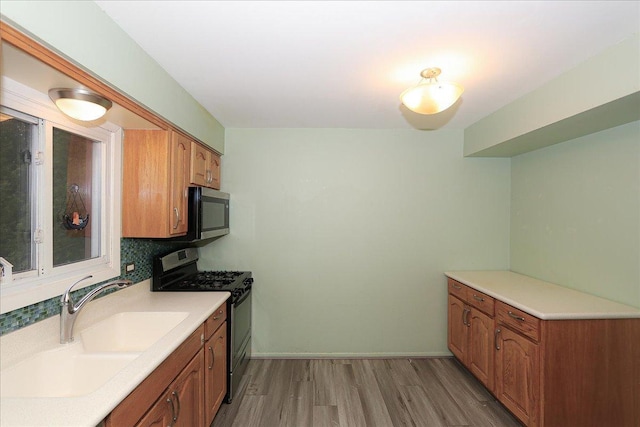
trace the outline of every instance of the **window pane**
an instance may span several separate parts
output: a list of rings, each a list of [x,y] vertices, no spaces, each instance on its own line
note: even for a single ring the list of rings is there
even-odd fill
[[[31,192],[32,172],[32,143],[37,140],[38,128],[36,124],[27,122],[17,118],[4,109],[0,116],[0,255],[13,265],[14,274],[35,269],[35,248],[32,242],[32,196]]]
[[[99,149],[99,143],[82,136],[53,127],[53,134],[53,261],[53,267],[90,259],[100,256],[100,214]]]

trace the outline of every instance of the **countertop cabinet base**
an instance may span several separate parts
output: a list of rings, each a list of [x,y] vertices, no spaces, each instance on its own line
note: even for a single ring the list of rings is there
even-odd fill
[[[565,427],[569,426],[592,427],[612,426],[621,427],[640,427],[640,318],[554,320],[543,320],[505,303],[496,295],[492,294],[495,299],[495,313],[493,318],[470,307],[470,300],[462,301],[460,297],[474,292],[473,288],[449,278],[449,349],[496,397],[508,409],[526,426],[543,427]],[[491,362],[484,360],[482,350],[488,338],[492,349]],[[487,338],[487,326],[493,323],[493,334]],[[480,363],[474,363],[474,347],[478,353]],[[482,369],[492,363],[493,375],[490,369]],[[463,330],[468,324],[472,331]],[[494,377],[487,380],[487,372]]]
[[[201,325],[159,366],[110,413],[105,420],[105,427],[137,426],[144,427],[156,426],[189,427],[208,427],[213,420],[226,392],[227,365],[226,360],[227,316],[224,304]]]

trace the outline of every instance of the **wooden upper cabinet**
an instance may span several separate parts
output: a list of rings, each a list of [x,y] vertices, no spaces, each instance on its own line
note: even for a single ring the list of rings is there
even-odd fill
[[[206,186],[208,166],[208,150],[201,145],[193,141],[191,143],[191,153],[190,176],[190,183],[197,186]]]
[[[188,229],[188,218],[187,220],[189,176],[190,163],[191,141],[179,134],[172,132],[171,149],[171,190],[172,216],[171,226],[169,230],[169,235],[185,235]]]
[[[210,176],[209,187],[219,190],[220,188],[220,174],[221,170],[220,165],[220,155],[214,152],[210,152],[210,160],[209,164],[210,172]]]
[[[194,141],[191,141],[191,154],[190,177],[190,182],[192,185],[212,188],[216,189],[220,189],[220,156],[212,150]]]
[[[187,211],[190,155],[191,145],[189,140],[174,132],[159,130],[126,130],[123,146],[123,178],[122,237],[165,238],[185,234],[187,230]]]

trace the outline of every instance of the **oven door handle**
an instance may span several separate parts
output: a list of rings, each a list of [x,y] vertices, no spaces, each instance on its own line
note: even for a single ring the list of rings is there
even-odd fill
[[[251,292],[251,290],[249,290],[243,294],[238,300],[233,303],[233,306],[236,307],[238,306],[248,298]]]

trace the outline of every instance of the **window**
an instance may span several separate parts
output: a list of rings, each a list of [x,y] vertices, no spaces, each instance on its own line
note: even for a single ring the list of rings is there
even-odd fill
[[[27,272],[35,269],[36,263],[35,247],[31,244],[34,226],[34,219],[32,215],[32,192],[33,180],[31,164],[33,148],[38,142],[38,119],[15,112],[9,112],[3,107],[0,111],[0,149],[2,153],[2,159],[0,163],[0,198],[2,202],[0,212],[0,255],[13,264],[13,274]]]
[[[2,100],[0,110],[0,236],[0,256],[12,265],[12,279],[0,282],[1,313],[59,295],[74,281],[89,274],[93,275],[93,281],[86,284],[96,283],[119,275],[120,221],[120,146],[122,135],[121,129],[109,124],[89,128],[72,122],[56,110],[46,96],[3,77]]]

